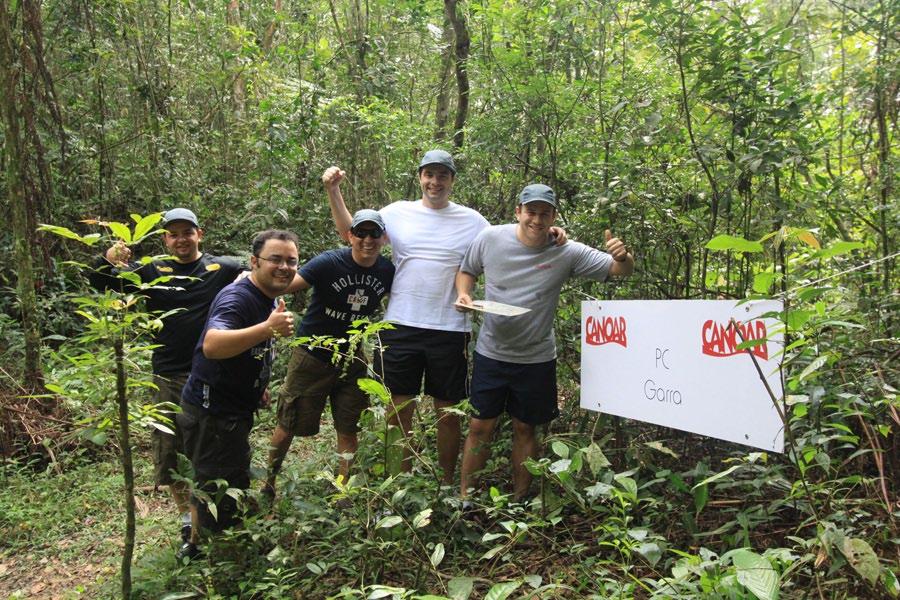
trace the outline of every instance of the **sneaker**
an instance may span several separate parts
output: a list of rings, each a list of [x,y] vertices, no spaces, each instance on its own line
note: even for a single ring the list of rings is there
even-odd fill
[[[184,542],[175,554],[176,561],[182,564],[187,564],[191,562],[202,555],[202,551],[194,544],[190,542]]]
[[[190,542],[192,530],[191,524],[184,524],[181,528],[181,535],[180,533],[182,543],[186,543]]]

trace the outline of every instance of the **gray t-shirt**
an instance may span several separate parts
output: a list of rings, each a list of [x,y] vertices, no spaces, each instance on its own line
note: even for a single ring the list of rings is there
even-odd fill
[[[553,325],[561,288],[570,277],[584,277],[601,281],[606,281],[613,259],[610,255],[580,243],[571,241],[560,247],[551,243],[542,248],[531,248],[521,243],[516,236],[516,224],[489,227],[482,231],[475,239],[465,255],[460,270],[477,276],[484,273],[485,299],[532,309],[528,313],[513,317],[485,314],[483,324],[479,332],[476,347],[478,353],[493,359],[512,363],[529,364],[549,361],[557,358]]]

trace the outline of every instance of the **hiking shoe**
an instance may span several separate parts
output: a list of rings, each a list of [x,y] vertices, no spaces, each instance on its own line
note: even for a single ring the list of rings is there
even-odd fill
[[[189,524],[184,524],[181,528],[181,532],[180,534],[182,543],[186,543],[190,542],[191,535],[192,531],[192,526]]]
[[[202,551],[198,547],[198,546],[190,542],[184,542],[175,554],[176,561],[182,564],[187,564],[191,562],[202,555]]]

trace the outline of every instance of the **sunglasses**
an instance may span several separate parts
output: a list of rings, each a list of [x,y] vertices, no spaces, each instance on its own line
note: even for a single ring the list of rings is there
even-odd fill
[[[356,229],[351,231],[356,238],[365,239],[366,237],[370,237],[374,239],[378,239],[382,237],[383,231],[379,228],[372,229]]]

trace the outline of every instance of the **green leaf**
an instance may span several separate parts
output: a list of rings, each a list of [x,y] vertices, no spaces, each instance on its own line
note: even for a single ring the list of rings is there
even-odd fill
[[[776,278],[776,273],[770,272],[759,272],[754,277],[752,288],[755,293],[762,294],[767,294]]]
[[[428,525],[431,521],[432,509],[428,508],[421,511],[413,518],[412,524],[415,529],[423,528]]]
[[[470,577],[455,577],[448,582],[448,594],[452,600],[467,600],[471,593],[474,585],[474,579]]]
[[[741,467],[742,465],[738,464],[731,467],[719,473],[713,475],[694,485],[692,489],[696,489],[700,486],[706,485],[713,482],[723,478],[727,476]]]
[[[440,564],[444,557],[445,553],[444,545],[441,543],[437,543],[430,557],[430,561],[432,566],[436,568]]]
[[[185,600],[193,598],[201,598],[200,594],[197,592],[192,592],[176,592],[167,594],[160,599],[163,600]]]
[[[843,542],[842,552],[850,565],[854,568],[861,577],[871,584],[876,582],[881,572],[881,566],[877,556],[872,548],[865,540],[858,538],[845,538]]]
[[[136,221],[133,237],[135,242],[139,241],[152,231],[154,227],[162,218],[162,213],[155,213],[142,217],[141,216],[134,214],[130,216]]]
[[[737,571],[736,575],[738,582],[744,586],[760,600],[777,600],[779,592],[778,574],[764,557],[748,550],[737,550],[732,557],[732,561]]]
[[[637,552],[646,558],[650,565],[656,565],[662,557],[663,551],[659,544],[655,542],[643,542],[637,548]]]
[[[669,448],[658,441],[652,441],[650,442],[645,442],[644,445],[655,450],[673,457],[673,458],[677,459],[681,456],[674,451]]]
[[[703,484],[696,486],[692,489],[694,498],[695,512],[698,516],[707,503],[709,494],[707,485]]]
[[[848,253],[854,250],[864,248],[866,245],[860,242],[842,241],[838,241],[830,246],[817,252],[815,256],[819,258],[828,258]]]
[[[741,237],[726,235],[723,234],[715,237],[708,242],[705,247],[710,250],[723,251],[732,251],[753,253],[763,251],[763,247],[760,242],[747,240]]]
[[[552,443],[552,449],[554,453],[558,456],[562,458],[568,458],[569,454],[569,447],[562,442],[557,440]]]
[[[368,378],[361,378],[357,380],[357,384],[360,389],[371,396],[374,396],[386,404],[390,402],[391,397],[389,392],[382,383],[374,379]]]
[[[521,586],[522,582],[520,581],[512,581],[510,582],[505,582],[497,584],[491,587],[484,599],[485,600],[504,600],[507,598]]]
[[[596,476],[599,471],[611,464],[600,448],[596,443],[592,443],[582,450],[587,458],[588,464],[592,474]]]
[[[534,574],[530,574],[523,577],[524,582],[534,589],[536,589],[540,587],[544,579],[539,575]]]
[[[98,233],[90,234],[86,236],[81,236],[67,228],[53,225],[42,224],[36,229],[39,231],[44,231],[49,232],[64,238],[73,239],[90,246],[96,243],[102,236]]]
[[[809,364],[801,373],[798,378],[798,381],[801,382],[805,379],[813,374],[822,366],[826,363],[829,357],[828,355],[823,355],[818,357]]]
[[[114,235],[129,244],[132,242],[132,236],[130,228],[125,224],[117,222],[107,222],[106,224]]]
[[[375,529],[384,528],[391,528],[401,523],[402,523],[402,517],[395,515],[383,517],[377,524]]]
[[[894,598],[898,597],[900,594],[900,582],[895,574],[889,569],[884,569],[884,585],[889,594]]]

